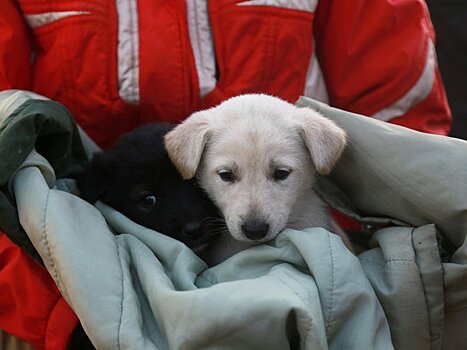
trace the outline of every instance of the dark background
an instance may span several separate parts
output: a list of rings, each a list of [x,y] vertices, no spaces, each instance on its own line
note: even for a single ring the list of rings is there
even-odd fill
[[[437,38],[436,45],[439,67],[447,93],[449,102],[453,116],[453,120],[451,136],[466,139],[467,141],[467,0],[427,0],[427,2],[435,29]]]

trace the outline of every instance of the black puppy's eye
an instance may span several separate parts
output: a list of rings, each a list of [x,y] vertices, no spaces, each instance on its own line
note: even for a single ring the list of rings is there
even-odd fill
[[[151,194],[146,196],[140,201],[146,206],[154,206],[156,204],[157,200],[155,196]]]
[[[218,174],[223,181],[228,182],[233,182],[234,180],[234,176],[232,172],[232,171],[224,169],[218,171]]]
[[[276,169],[273,174],[274,180],[278,181],[282,181],[286,179],[287,179],[291,172],[290,170],[286,169]]]

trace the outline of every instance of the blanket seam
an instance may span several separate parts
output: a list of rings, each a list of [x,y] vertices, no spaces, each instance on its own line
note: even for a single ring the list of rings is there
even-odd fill
[[[123,268],[121,260],[120,249],[121,249],[118,240],[117,241],[117,254],[120,267],[121,271],[121,287],[122,291],[120,301],[120,316],[118,324],[117,333],[117,349],[120,349],[120,334],[123,316],[123,308],[124,288],[124,283]]]
[[[47,232],[47,214],[48,204],[50,196],[51,190],[50,192],[50,188],[47,193],[46,201],[45,201],[43,210],[42,225],[41,229],[44,242],[45,250],[53,273],[53,277],[56,282],[58,288],[61,292],[63,291],[58,275],[56,268],[56,265],[52,256],[51,251],[49,244]]]
[[[334,285],[335,279],[334,257],[333,252],[331,238],[329,232],[328,235],[328,241],[331,259],[331,271],[330,294],[329,308],[328,315],[328,319],[326,323],[326,333],[328,337],[329,335],[329,330],[332,318],[333,308],[333,302],[335,283]]]
[[[433,294],[426,291],[431,288],[427,286],[425,270],[422,271],[422,267],[417,262],[417,256],[421,255],[413,241],[416,228],[412,228],[411,233],[411,239],[414,252],[415,255],[414,262],[416,264],[420,281],[423,287],[423,293],[428,315],[428,323],[429,325],[428,330],[430,338],[430,345],[434,343],[442,338],[440,334],[433,334],[435,326],[436,327],[434,319],[436,318],[430,305],[428,294]],[[435,242],[436,240],[436,226],[433,226],[434,231],[435,235]],[[443,320],[443,327],[444,325],[444,318]],[[442,268],[441,271],[442,274]]]
[[[368,259],[363,258],[359,258],[360,261],[362,262],[362,261],[366,262],[383,267],[388,264],[391,263],[403,263],[401,264],[415,263],[415,261],[410,259],[399,259],[387,260],[383,262],[379,262]]]

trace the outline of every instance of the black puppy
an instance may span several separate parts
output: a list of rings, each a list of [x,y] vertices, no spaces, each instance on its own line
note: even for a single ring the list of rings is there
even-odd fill
[[[91,203],[99,200],[109,205],[137,223],[167,235],[183,242],[198,255],[216,235],[214,227],[219,216],[217,209],[204,192],[194,181],[184,181],[171,162],[164,147],[163,136],[174,127],[169,124],[147,124],[132,131],[121,137],[112,149],[95,154],[85,172],[77,181],[81,197]]]
[[[218,210],[194,181],[185,181],[172,164],[163,145],[163,136],[174,127],[168,124],[147,124],[122,136],[111,150],[95,154],[85,172],[76,180],[81,197],[91,203],[101,200],[137,223],[182,241],[196,253],[202,256],[203,251],[217,235],[219,216]],[[72,334],[69,350],[95,349],[80,323]]]

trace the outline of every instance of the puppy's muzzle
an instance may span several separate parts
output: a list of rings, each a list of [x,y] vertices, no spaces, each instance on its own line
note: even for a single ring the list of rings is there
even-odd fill
[[[248,239],[255,240],[259,240],[263,238],[268,234],[269,228],[269,224],[264,221],[260,221],[253,220],[249,221],[246,221],[241,227],[242,230],[244,234]]]
[[[190,222],[186,224],[183,229],[183,233],[186,237],[191,238],[196,238],[200,237],[203,233],[203,231],[201,227],[201,224],[197,222]]]

